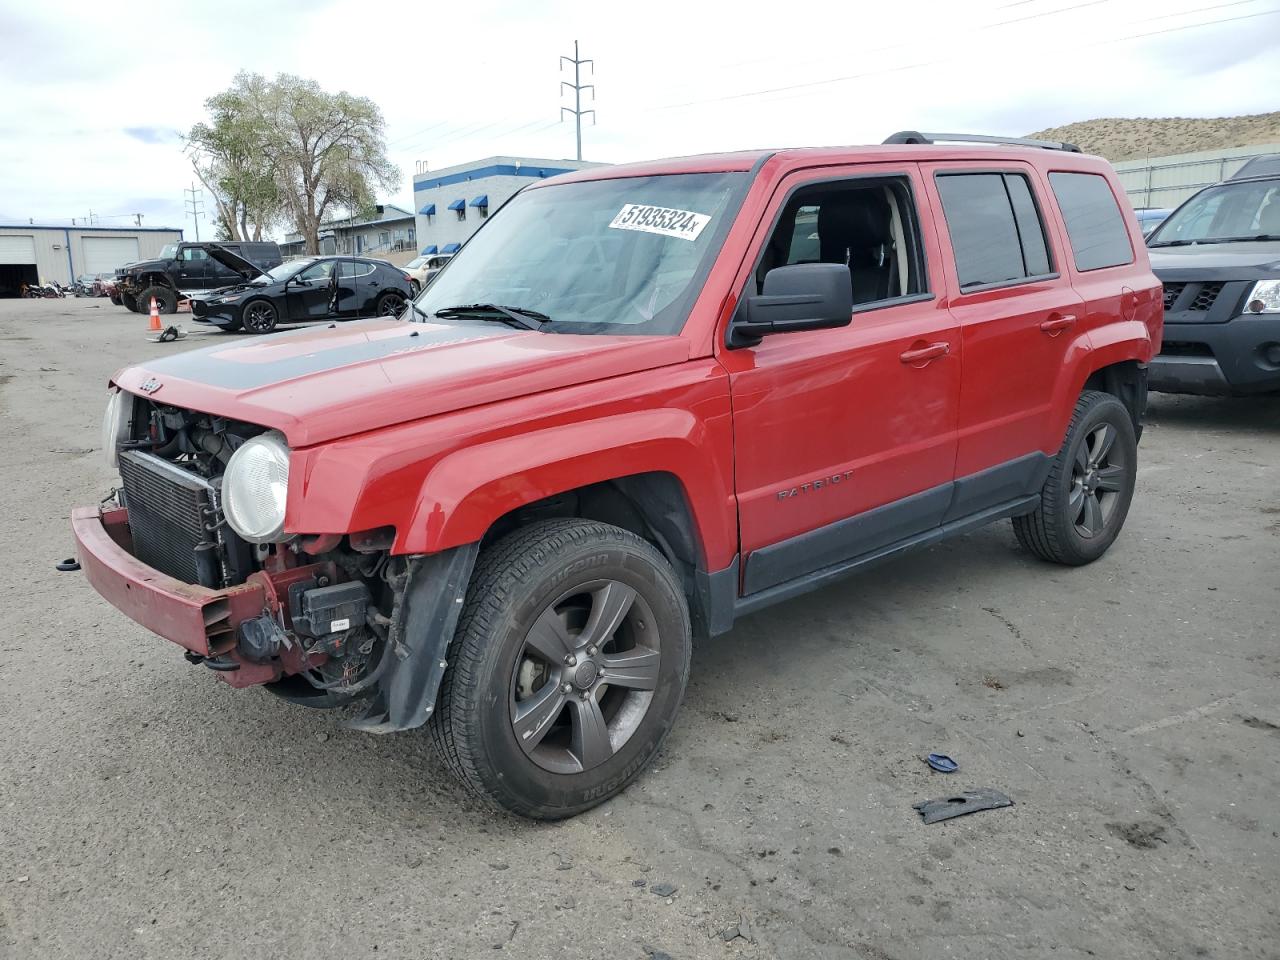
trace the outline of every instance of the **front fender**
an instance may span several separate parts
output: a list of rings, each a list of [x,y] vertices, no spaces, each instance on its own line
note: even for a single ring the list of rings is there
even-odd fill
[[[684,490],[708,571],[726,568],[737,553],[737,525],[733,489],[732,425],[726,373],[712,358],[700,360],[463,410],[294,451],[285,526],[289,532],[344,534],[387,526],[395,528],[394,554],[433,553],[481,540],[495,520],[528,503],[594,483],[646,473],[674,475]]]
[[[409,553],[434,552],[479,540],[498,518],[521,506],[583,486],[641,473],[664,472],[673,474],[682,486],[704,544],[719,555],[705,559],[714,570],[731,562],[735,538],[733,502],[726,475],[706,453],[715,446],[706,424],[688,410],[666,408],[633,412],[544,429],[460,449],[438,460],[426,477],[412,517],[396,550]]]

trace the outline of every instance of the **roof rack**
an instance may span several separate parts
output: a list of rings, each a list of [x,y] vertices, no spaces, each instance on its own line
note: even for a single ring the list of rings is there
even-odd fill
[[[883,144],[934,144],[940,142],[979,143],[1013,145],[1024,146],[1078,153],[1082,152],[1079,147],[1071,143],[1036,139],[953,133],[924,133],[917,131],[900,131],[883,140]]]

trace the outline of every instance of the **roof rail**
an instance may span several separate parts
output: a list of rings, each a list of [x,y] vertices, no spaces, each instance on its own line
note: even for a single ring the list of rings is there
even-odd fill
[[[898,131],[884,140],[883,144],[934,144],[940,142],[979,143],[1014,145],[1081,153],[1080,148],[1072,143],[1036,139],[953,133],[924,133],[916,131]]]

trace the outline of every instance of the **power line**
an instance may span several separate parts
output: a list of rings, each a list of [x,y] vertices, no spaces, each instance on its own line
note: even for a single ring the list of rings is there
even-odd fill
[[[196,241],[199,242],[199,215],[202,211],[203,204],[202,197],[202,191],[196,188],[193,181],[191,189],[184,189],[184,205],[193,218],[195,226]]]
[[[594,125],[596,116],[595,109],[582,110],[582,92],[589,89],[594,103],[595,89],[594,84],[581,84],[581,66],[590,65],[593,76],[594,71],[593,59],[580,59],[578,41],[574,40],[574,57],[561,56],[560,61],[562,71],[566,62],[572,64],[574,72],[574,82],[561,81],[561,94],[566,86],[574,92],[574,108],[561,106],[561,120],[566,112],[575,117],[576,140],[577,148],[576,157],[578,161],[582,161],[582,117],[590,113]]]
[[[832,85],[845,82],[967,59],[969,54],[953,56],[877,69],[859,73],[711,98],[661,106],[653,109],[658,110],[676,109],[709,103],[731,101]],[[1257,13],[1190,24],[1143,33],[1079,44],[1077,49],[1138,39],[1147,37],[1227,23],[1280,13],[1280,8]],[[1236,2],[1181,12],[1185,15],[1235,5],[1241,2],[1255,2],[1255,0],[1236,0]],[[1165,14],[1158,17],[1132,22],[1136,24],[1166,18],[1179,14]],[[1087,6],[1106,0],[1090,0]],[[1005,22],[988,26],[1002,26]],[[1045,15],[1063,11],[1051,11]]]

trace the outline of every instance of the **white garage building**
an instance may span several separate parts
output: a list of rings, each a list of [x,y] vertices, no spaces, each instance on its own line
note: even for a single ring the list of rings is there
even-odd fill
[[[68,227],[45,225],[18,225],[0,224],[0,297],[19,295],[22,284],[53,281],[69,285],[75,277],[113,272],[125,263],[156,257],[165,245],[182,241],[183,233],[181,229],[153,228]]]

